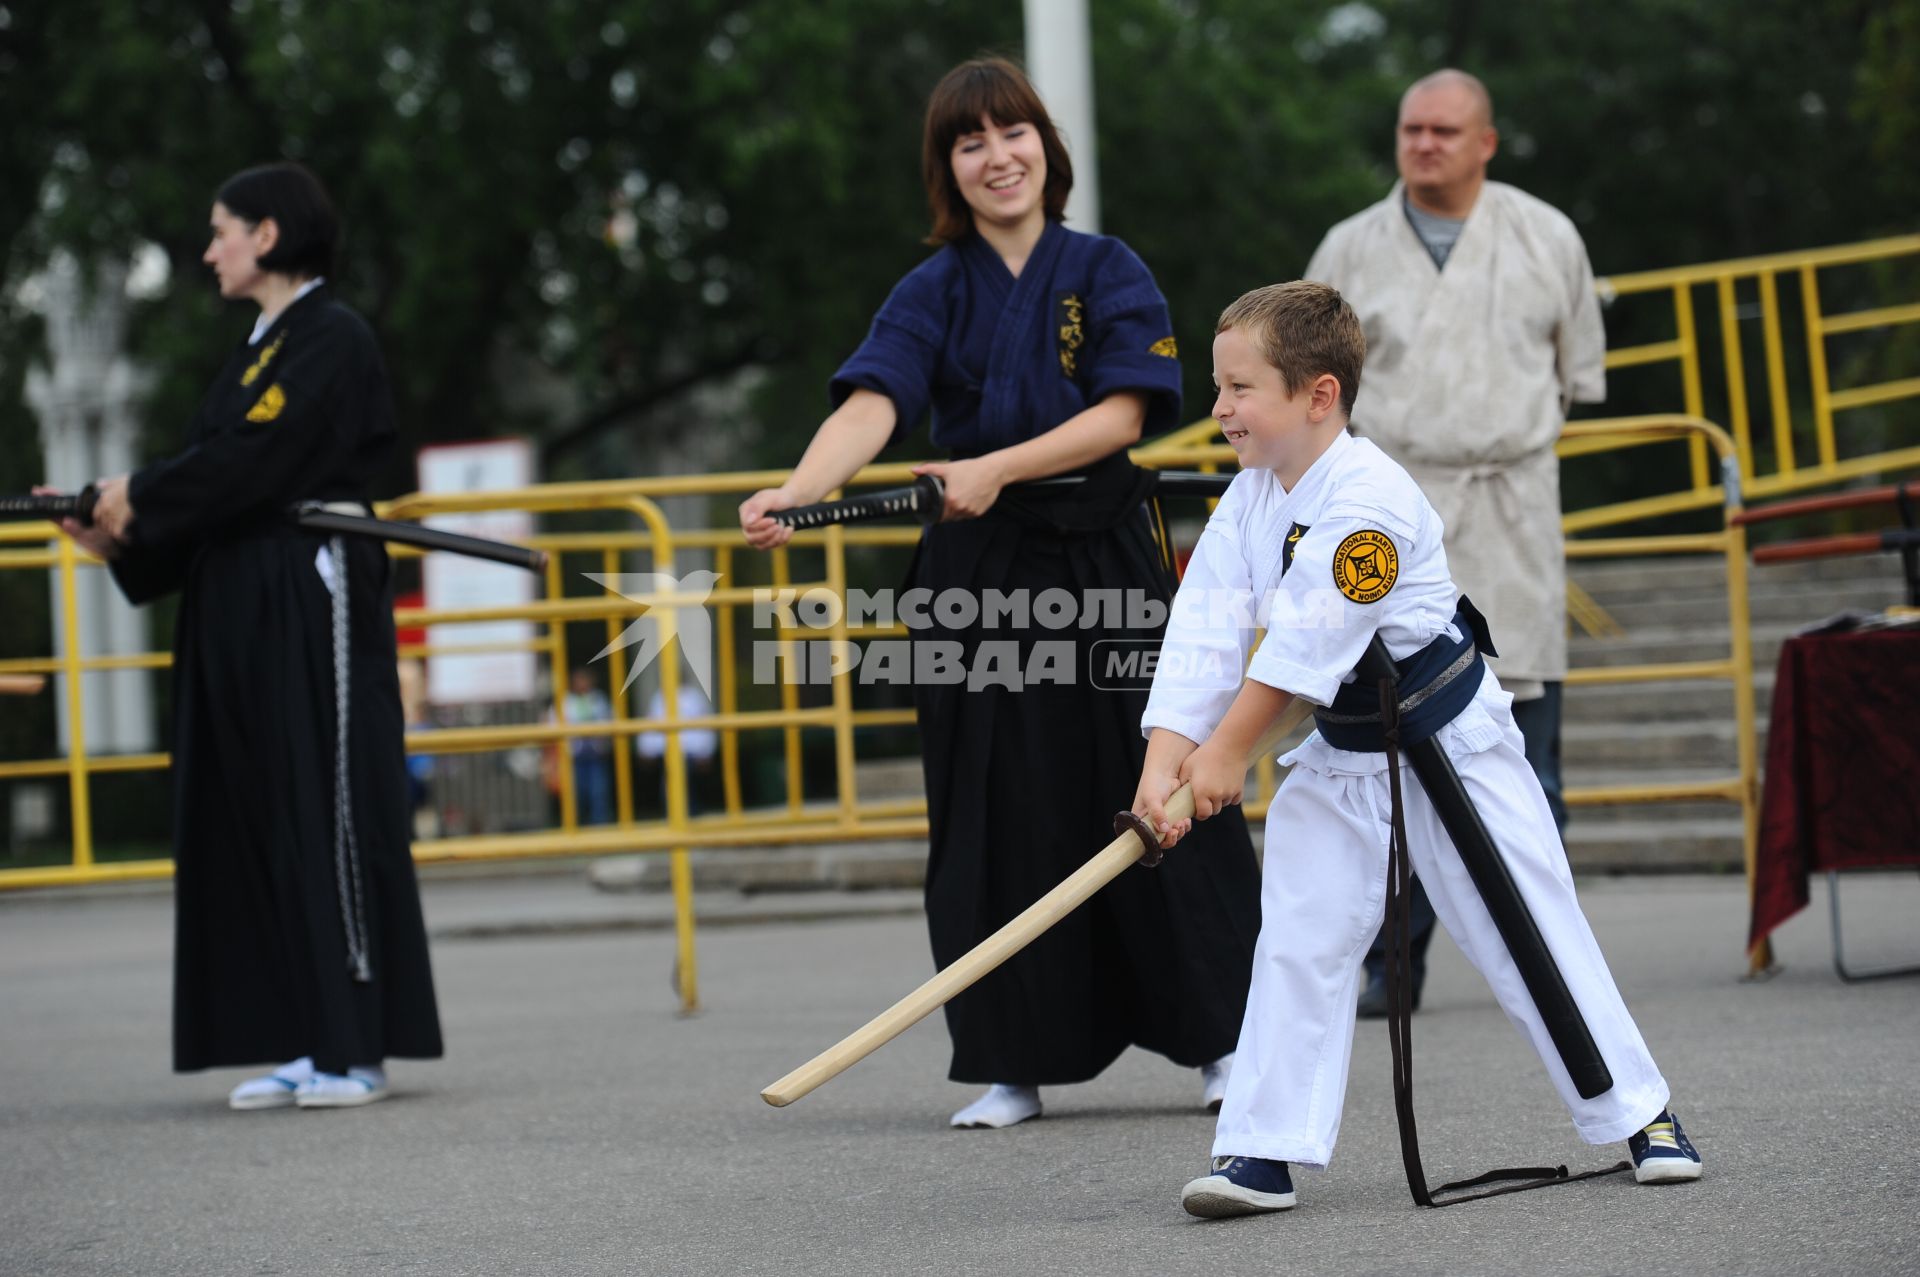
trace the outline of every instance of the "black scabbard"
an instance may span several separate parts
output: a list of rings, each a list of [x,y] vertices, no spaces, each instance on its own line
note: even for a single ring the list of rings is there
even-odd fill
[[[457,534],[415,524],[347,514],[316,507],[295,507],[291,513],[296,525],[311,531],[371,538],[387,542],[452,553],[521,568],[536,573],[544,570],[548,557],[545,551],[523,546]]]
[[[1454,844],[1520,974],[1579,1095],[1591,1099],[1611,1089],[1614,1081],[1593,1037],[1539,929],[1457,773],[1437,737],[1402,747],[1420,784]],[[1373,685],[1383,678],[1398,681],[1398,671],[1377,634],[1356,667],[1360,681]]]
[[[447,532],[414,524],[331,511],[316,503],[294,506],[287,514],[298,526],[313,531],[372,538],[477,558],[539,572],[547,566],[545,551]],[[0,496],[0,522],[72,519],[90,526],[98,495],[92,484],[77,494]]]

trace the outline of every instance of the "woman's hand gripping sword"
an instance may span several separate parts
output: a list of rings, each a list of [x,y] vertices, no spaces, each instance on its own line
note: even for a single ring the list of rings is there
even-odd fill
[[[1116,817],[1117,838],[1076,872],[959,959],[858,1030],[760,1092],[766,1102],[779,1108],[792,1103],[869,1055],[1007,961],[1137,861],[1156,863],[1161,855],[1158,843],[1130,811]],[[1295,697],[1249,755],[1248,766],[1267,754],[1312,714],[1313,704]],[[1194,814],[1192,786],[1183,784],[1168,800],[1165,811],[1169,822],[1178,823]]]

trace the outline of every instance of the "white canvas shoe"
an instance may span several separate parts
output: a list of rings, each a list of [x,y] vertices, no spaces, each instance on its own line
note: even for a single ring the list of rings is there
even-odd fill
[[[1234,1059],[1234,1053],[1230,1053],[1202,1067],[1203,1089],[1203,1105],[1207,1112],[1217,1114],[1224,1099]]]
[[[983,1096],[953,1115],[950,1123],[954,1128],[997,1129],[1012,1126],[1040,1115],[1042,1111],[1038,1088],[993,1084]]]
[[[345,1076],[318,1072],[296,1089],[294,1101],[300,1108],[334,1108],[362,1106],[386,1098],[390,1092],[384,1069],[376,1067],[353,1067]]]
[[[312,1077],[314,1072],[310,1057],[302,1057],[277,1068],[270,1073],[241,1082],[229,1094],[229,1107],[234,1110],[245,1111],[294,1106],[297,1088]]]

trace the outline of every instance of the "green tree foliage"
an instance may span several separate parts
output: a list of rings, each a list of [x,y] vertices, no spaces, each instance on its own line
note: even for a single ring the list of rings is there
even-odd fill
[[[0,85],[10,125],[0,143],[0,229],[10,281],[36,268],[54,243],[117,253],[141,237],[165,245],[175,284],[136,324],[138,352],[163,374],[151,413],[153,447],[165,449],[245,317],[214,299],[198,260],[209,193],[235,167],[282,154],[306,161],[329,181],[351,227],[342,287],[383,334],[403,415],[418,442],[524,429],[543,436],[562,470],[599,431],[692,386],[752,364],[770,372],[757,403],[771,460],[790,456],[820,414],[824,376],[856,341],[891,282],[924,253],[917,131],[926,91],[946,66],[985,47],[1019,52],[1019,0],[682,0],[423,0],[399,7],[366,0],[66,0],[54,6],[0,0]],[[1413,76],[1451,61],[1480,73],[1493,89],[1504,144],[1493,171],[1570,212],[1603,273],[1842,241],[1911,224],[1915,4],[1840,0],[1731,6],[1707,0],[1544,1],[1521,10],[1408,0],[1098,0],[1093,9],[1105,228],[1132,241],[1168,290],[1189,364],[1190,410],[1204,410],[1207,320],[1244,286],[1297,273],[1325,229],[1384,191],[1392,179],[1392,125],[1399,91]],[[568,388],[563,404],[508,414],[487,371],[509,351]],[[14,389],[37,335],[9,288],[0,305],[0,389]],[[7,395],[0,429],[24,427],[16,393]]]
[[[760,361],[817,375],[808,411],[818,404],[822,349],[847,343],[892,279],[918,257],[917,104],[940,71],[1018,21],[1017,1],[917,4],[582,0],[545,4],[428,0],[397,7],[364,0],[237,0],[228,6],[172,0],[69,0],[59,5],[0,8],[0,66],[11,68],[0,218],[12,278],[35,268],[53,242],[118,253],[143,236],[164,245],[176,284],[137,326],[139,351],[165,375],[151,413],[153,446],[164,449],[245,320],[199,284],[206,212],[219,181],[238,167],[283,155],[310,164],[328,183],[350,226],[342,288],[382,333],[401,410],[418,443],[521,427],[567,439],[705,379]],[[486,369],[502,350],[521,350],[574,385],[585,407],[566,420],[503,422]]]

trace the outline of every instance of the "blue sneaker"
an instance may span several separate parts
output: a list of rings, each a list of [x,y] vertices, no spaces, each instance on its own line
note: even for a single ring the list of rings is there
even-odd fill
[[[1677,1118],[1664,1109],[1646,1128],[1630,1137],[1628,1142],[1636,1181],[1643,1184],[1697,1180],[1704,1170],[1701,1158],[1690,1142]]]
[[[1246,1157],[1220,1157],[1214,1159],[1212,1173],[1187,1184],[1182,1191],[1182,1205],[1189,1214],[1204,1218],[1218,1218],[1288,1210],[1296,1205],[1296,1196],[1286,1162]]]

